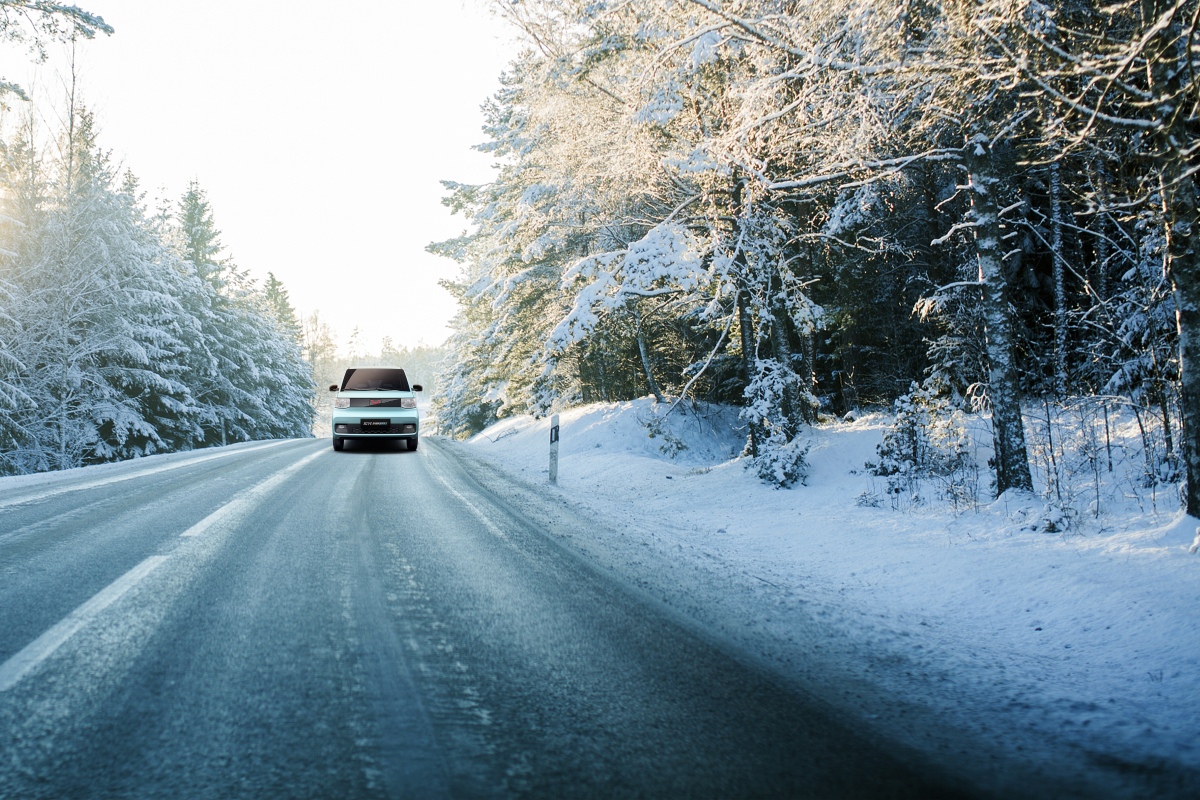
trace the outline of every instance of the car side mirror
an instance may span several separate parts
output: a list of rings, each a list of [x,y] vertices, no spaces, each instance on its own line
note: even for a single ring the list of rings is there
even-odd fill
[[[337,392],[339,388],[338,385],[334,384],[335,385],[330,385],[329,390],[329,391],[333,392]]]
[[[419,384],[415,384],[411,387],[414,392],[422,392],[423,390],[423,386]]]

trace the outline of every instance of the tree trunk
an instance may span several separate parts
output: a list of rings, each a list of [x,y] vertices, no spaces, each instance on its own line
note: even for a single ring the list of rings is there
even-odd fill
[[[792,372],[792,356],[787,327],[788,315],[783,294],[782,280],[779,286],[772,293],[770,307],[771,318],[770,327],[772,345],[776,359],[785,370]],[[795,381],[789,380],[784,384],[782,415],[783,431],[787,441],[791,441],[796,436],[800,405],[798,389]]]
[[[814,393],[816,387],[815,370],[815,357],[816,337],[810,328],[808,331],[801,335],[802,347],[802,362],[803,366],[801,378],[804,391],[801,396],[804,420],[810,424],[815,421],[809,401],[808,396]],[[854,396],[857,401],[856,390]]]
[[[1055,305],[1055,343],[1054,348],[1055,392],[1060,399],[1066,396],[1068,388],[1068,381],[1066,361],[1066,331],[1065,260],[1063,254],[1063,216],[1061,196],[1062,192],[1060,164],[1056,161],[1050,165],[1053,276]]]
[[[749,309],[749,292],[744,289],[739,289],[737,296],[741,348],[742,352],[742,366],[744,385],[749,386],[754,374],[754,347],[751,315]],[[748,442],[747,447],[751,456],[758,456],[758,442],[757,427],[752,422],[749,426]]]
[[[1108,185],[1107,170],[1102,158],[1097,158],[1097,202],[1098,208],[1097,219],[1096,264],[1096,292],[1101,303],[1106,303],[1108,299],[1108,262],[1109,258],[1108,215]]]
[[[1019,377],[1015,360],[1011,317],[1005,290],[1006,286],[995,192],[999,183],[991,149],[985,136],[977,135],[965,147],[965,160],[969,171],[973,213],[976,226],[976,251],[983,297],[983,307],[989,365],[989,396],[992,406],[997,496],[1010,488],[1033,490],[1021,415]]]
[[[814,396],[817,385],[816,378],[816,353],[815,320],[811,320],[802,330],[797,331],[801,346],[801,361],[800,382],[797,390],[801,416],[806,423],[813,424],[816,420],[816,406],[810,403],[810,398]],[[812,248],[809,244],[805,249],[805,278],[811,277],[815,267]],[[857,395],[852,386],[856,402],[857,408]]]
[[[755,374],[756,347],[752,316],[750,312],[750,294],[745,285],[748,269],[747,261],[741,245],[741,222],[743,190],[743,180],[735,174],[733,182],[732,201],[734,216],[733,238],[736,250],[734,255],[735,275],[738,285],[737,297],[744,389],[748,388]],[[750,422],[746,449],[750,456],[757,456],[759,452],[759,433],[757,425]]]
[[[636,303],[634,303],[634,312],[637,325],[636,334],[636,340],[643,370],[650,390],[658,403],[664,403],[665,401],[661,391],[654,377],[642,330],[642,317]]]
[[[1197,194],[1194,179],[1178,181],[1170,193],[1169,237],[1170,269],[1176,302],[1180,352],[1180,402],[1182,422],[1181,436],[1187,471],[1187,514],[1200,518],[1200,251],[1200,236],[1198,236]],[[1183,174],[1185,166],[1181,163],[1177,168],[1177,174]]]
[[[1165,454],[1168,460],[1173,460],[1175,452],[1172,429],[1170,405],[1165,391],[1158,392],[1157,404],[1158,404],[1164,432]]]
[[[838,378],[842,393],[844,403],[848,412],[859,408],[859,400],[855,384],[855,378],[857,366],[857,344],[853,320],[845,322],[840,332],[840,369]]]

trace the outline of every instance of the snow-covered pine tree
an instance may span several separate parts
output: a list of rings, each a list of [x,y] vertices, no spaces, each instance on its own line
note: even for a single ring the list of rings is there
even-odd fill
[[[286,291],[273,276],[266,294],[257,290],[248,276],[227,257],[221,258],[223,247],[206,194],[194,180],[181,198],[178,217],[183,260],[196,280],[186,303],[200,321],[199,347],[189,359],[189,385],[205,410],[203,442],[208,445],[247,440],[310,435],[313,411],[311,400],[313,385],[311,365],[303,360],[302,344],[293,319],[280,321],[278,314],[290,315]]]
[[[266,290],[253,289],[247,298],[245,310],[252,336],[257,343],[256,365],[259,377],[256,391],[261,400],[262,414],[255,419],[252,438],[304,438],[312,435],[313,411],[311,400],[315,389],[313,366],[303,358],[303,350],[294,318],[281,319],[279,315],[290,310],[286,290],[272,275],[270,285],[274,284],[275,296]]]
[[[282,332],[299,343],[302,338],[300,324],[296,317],[295,309],[291,305],[288,292],[282,283],[275,277],[274,273],[269,271],[267,280],[263,287],[263,292],[268,305],[279,325]]]
[[[31,401],[14,413],[22,436],[5,455],[8,469],[19,472],[64,468],[169,449],[176,443],[161,436],[156,414],[163,411],[184,412],[190,407],[187,388],[178,378],[177,341],[171,330],[180,309],[173,296],[174,286],[156,268],[156,248],[137,207],[132,178],[117,187],[115,173],[95,144],[91,114],[74,106],[55,161],[44,165],[24,142],[10,148],[6,180],[10,213],[22,229],[10,262],[14,313],[9,319],[13,354],[20,367],[14,378]]]
[[[187,382],[203,411],[197,445],[202,446],[225,444],[230,440],[230,422],[250,419],[243,409],[253,405],[254,397],[242,391],[234,381],[239,370],[252,361],[230,330],[237,315],[230,308],[229,299],[222,294],[231,264],[216,260],[222,249],[207,195],[193,179],[180,200],[177,217],[178,239],[182,262],[191,280],[188,292],[183,299],[184,306],[199,322],[199,332],[188,355]]]

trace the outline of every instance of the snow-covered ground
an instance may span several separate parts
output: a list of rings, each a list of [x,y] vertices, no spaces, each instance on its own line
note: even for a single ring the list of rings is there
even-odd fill
[[[1188,553],[1198,524],[1181,513],[1174,486],[1145,487],[1135,479],[1137,430],[1115,418],[1106,443],[1115,467],[1101,457],[1088,472],[1051,464],[1031,430],[1034,467],[1044,490],[1046,472],[1060,470],[1060,494],[1080,511],[1065,530],[1047,532],[1044,498],[1009,494],[994,502],[987,494],[984,468],[977,502],[954,508],[929,489],[926,502],[890,502],[881,479],[864,470],[891,419],[880,413],[812,428],[808,485],[782,490],[763,485],[739,456],[745,437],[730,410],[678,410],[659,423],[665,407],[642,401],[577,408],[562,415],[558,487],[547,491],[610,522],[607,541],[573,541],[578,548],[683,613],[808,686],[834,708],[942,763],[984,779],[999,791],[1024,788],[1003,764],[1011,757],[1041,765],[1034,772],[1085,797],[1098,791],[1126,796],[1154,796],[1167,787],[1186,796],[1200,783],[1200,555]],[[531,485],[546,482],[549,419],[523,417],[504,420],[461,446]],[[974,420],[976,438],[986,443],[985,420]]]

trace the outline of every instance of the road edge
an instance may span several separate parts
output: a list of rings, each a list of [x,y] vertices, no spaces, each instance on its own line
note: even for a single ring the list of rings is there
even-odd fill
[[[1035,738],[1020,726],[1021,716],[1014,713],[1008,725],[993,713],[997,702],[1007,699],[1002,690],[987,698],[974,697],[971,686],[956,685],[951,677],[937,675],[937,689],[949,697],[938,709],[920,701],[921,691],[904,692],[899,667],[884,675],[878,666],[888,660],[884,651],[871,667],[854,669],[837,651],[804,653],[803,665],[796,662],[797,647],[741,630],[741,621],[724,613],[707,598],[690,597],[677,585],[669,585],[670,570],[628,570],[620,550],[607,544],[603,535],[639,537],[644,545],[655,537],[644,524],[600,518],[597,511],[561,489],[505,469],[463,443],[440,437],[428,437],[459,469],[506,506],[546,531],[548,541],[663,611],[689,630],[746,664],[753,665],[827,710],[834,717],[898,754],[930,767],[950,778],[950,786],[1003,798],[1018,793],[1032,798],[1107,797],[1192,797],[1200,793],[1200,776],[1185,765],[1166,761],[1155,765],[1132,764],[1106,752],[1100,742],[1092,749],[1076,740]],[[963,706],[990,699],[994,708],[980,708],[989,718],[974,730],[956,722]],[[836,638],[846,632],[812,614],[793,612],[806,631]],[[708,581],[730,583],[728,576],[708,571]],[[647,545],[645,558],[665,556]],[[658,581],[646,580],[646,574],[660,576]],[[866,678],[871,671],[883,679]],[[919,679],[907,680],[915,689]]]

